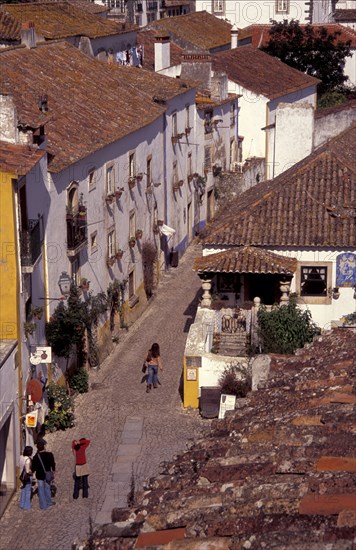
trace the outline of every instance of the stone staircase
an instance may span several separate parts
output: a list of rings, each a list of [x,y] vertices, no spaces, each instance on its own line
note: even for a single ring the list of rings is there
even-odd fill
[[[221,333],[218,351],[218,355],[231,356],[247,356],[250,342],[248,336],[246,332],[241,330],[234,333]]]

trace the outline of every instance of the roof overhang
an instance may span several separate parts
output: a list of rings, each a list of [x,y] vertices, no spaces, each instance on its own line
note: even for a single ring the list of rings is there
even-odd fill
[[[196,259],[194,265],[193,270],[199,274],[210,273],[251,273],[268,274],[293,275],[297,268],[297,259],[280,255],[255,247],[243,246],[245,247],[233,248],[224,251],[211,254]]]

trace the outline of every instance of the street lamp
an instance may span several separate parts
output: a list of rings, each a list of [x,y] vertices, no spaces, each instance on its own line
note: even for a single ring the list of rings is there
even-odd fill
[[[60,276],[58,283],[59,288],[62,295],[62,296],[67,297],[69,296],[72,281],[68,273],[64,271],[63,271]]]

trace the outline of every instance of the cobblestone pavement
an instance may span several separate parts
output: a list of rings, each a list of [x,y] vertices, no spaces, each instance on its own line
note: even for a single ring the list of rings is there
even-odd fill
[[[193,244],[188,249],[177,267],[164,274],[157,295],[139,320],[131,328],[99,370],[90,374],[91,389],[89,393],[76,397],[76,425],[73,429],[46,435],[47,449],[54,452],[57,465],[56,482],[58,489],[56,505],[44,511],[39,510],[37,495],[32,502],[32,510],[22,511],[18,508],[19,494],[16,494],[0,521],[0,550],[50,550],[55,549],[70,550],[72,543],[88,536],[90,522],[102,522],[109,507],[126,505],[131,479],[131,468],[134,474],[136,490],[141,488],[143,480],[158,473],[158,466],[161,461],[171,459],[176,453],[184,450],[188,441],[199,437],[202,427],[207,425],[207,421],[202,420],[197,411],[184,411],[179,393],[181,380],[183,352],[189,327],[194,317],[200,293],[199,279],[192,269],[193,258],[200,254],[200,246]],[[73,501],[73,456],[71,452],[71,440],[85,436],[92,440],[87,452],[91,474],[89,478],[89,498]],[[160,376],[162,385],[147,394],[141,368],[146,351],[154,341],[159,341],[165,370]]]

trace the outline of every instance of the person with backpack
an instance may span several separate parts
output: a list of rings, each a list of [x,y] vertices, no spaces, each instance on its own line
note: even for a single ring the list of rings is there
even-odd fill
[[[22,484],[21,488],[20,499],[20,509],[27,510],[31,508],[31,500],[32,478],[32,460],[33,448],[30,446],[25,446],[23,453],[20,457],[19,464],[20,476],[20,480]]]
[[[54,454],[45,450],[45,442],[43,439],[37,442],[37,452],[32,461],[32,470],[36,475],[40,508],[43,510],[56,503],[52,500],[51,491],[51,484],[54,478],[55,466]]]

